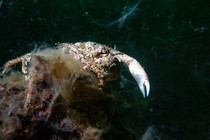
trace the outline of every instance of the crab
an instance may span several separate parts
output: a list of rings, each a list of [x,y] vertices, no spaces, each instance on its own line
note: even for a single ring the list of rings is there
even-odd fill
[[[107,46],[93,42],[88,41],[90,42],[67,43],[62,43],[58,45],[56,49],[57,49],[63,52],[61,53],[72,55],[74,59],[75,59],[79,61],[83,64],[83,69],[96,75],[98,82],[99,85],[102,86],[108,81],[116,79],[115,75],[119,74],[118,67],[120,62],[122,62],[128,66],[129,70],[133,77],[136,81],[142,93],[143,97],[145,97],[149,96],[150,88],[148,77],[146,73],[143,68],[137,60],[130,56]],[[22,72],[26,77],[26,79],[30,72],[29,70],[31,66],[30,63],[32,59],[33,55],[39,55],[36,53],[28,53],[24,55],[12,60],[8,61],[4,66],[3,72],[2,73],[4,74],[8,73],[11,67],[16,64],[22,62]]]

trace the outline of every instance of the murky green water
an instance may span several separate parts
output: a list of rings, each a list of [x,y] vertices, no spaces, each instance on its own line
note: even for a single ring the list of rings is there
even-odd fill
[[[195,0],[189,0],[185,1],[179,0],[144,0],[140,1],[132,0],[109,0],[105,1],[89,0],[65,0],[61,1],[57,0],[5,0],[0,9],[0,61],[1,67],[9,59],[14,58],[32,50],[44,43],[53,45],[60,42],[67,42],[92,41],[108,45],[128,54],[136,58],[144,67],[148,74],[151,85],[151,93],[149,98],[143,100],[135,85],[130,85],[133,94],[128,94],[128,102],[131,108],[123,107],[127,110],[122,112],[122,119],[114,122],[116,129],[111,132],[107,139],[141,139],[141,136],[148,126],[155,125],[161,135],[162,133],[165,139],[210,139],[210,110],[209,112],[210,99],[209,95],[210,89],[210,77],[209,73],[210,69],[210,8],[210,2],[206,0],[201,1]],[[132,79],[127,75],[128,78]]]

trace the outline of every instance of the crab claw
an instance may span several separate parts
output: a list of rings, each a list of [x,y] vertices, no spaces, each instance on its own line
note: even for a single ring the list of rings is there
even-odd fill
[[[146,73],[139,63],[135,60],[134,60],[128,64],[129,70],[136,81],[137,82],[140,89],[142,93],[144,98],[148,96],[149,96],[150,88],[150,86],[147,74]]]
[[[150,85],[149,82],[148,77],[142,66],[133,58],[127,55],[120,52],[115,52],[115,58],[117,58],[120,62],[124,62],[128,67],[130,72],[138,84],[139,87],[142,93],[144,98],[148,96],[149,96],[150,89]]]

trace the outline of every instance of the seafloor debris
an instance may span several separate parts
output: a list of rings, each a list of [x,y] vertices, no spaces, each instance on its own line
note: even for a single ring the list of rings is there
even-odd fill
[[[109,127],[113,114],[116,103],[116,99],[105,90],[105,82],[115,79],[119,76],[119,60],[121,60],[129,65],[140,66],[135,59],[132,59],[126,55],[116,51],[112,52],[112,49],[105,47],[100,47],[95,43],[90,42],[82,44],[61,44],[60,49],[46,49],[33,54],[31,53],[10,61],[5,66],[0,82],[0,139],[32,139],[36,138],[45,139],[100,139],[105,132],[104,130]],[[22,60],[22,70],[23,74],[14,70],[7,74],[10,67]],[[141,67],[140,72],[140,76],[143,72],[144,78],[140,77],[140,84],[146,86],[150,83],[143,83],[148,82],[146,74]],[[143,91],[144,95],[148,95],[148,87],[146,87],[146,91]],[[94,50],[98,50],[98,52],[90,49],[95,46]],[[130,70],[134,75],[137,72]],[[138,83],[139,77],[135,77]],[[81,51],[82,48],[86,50]],[[144,81],[142,84],[142,78]],[[139,76],[138,71],[137,76]]]

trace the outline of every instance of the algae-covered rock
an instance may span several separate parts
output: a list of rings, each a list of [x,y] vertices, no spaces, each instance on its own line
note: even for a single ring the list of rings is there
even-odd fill
[[[30,66],[28,75],[26,76],[14,71],[8,75],[3,75],[0,81],[0,139],[31,139],[35,138],[46,139],[100,139],[103,132],[109,125],[113,111],[113,106],[115,103],[114,97],[106,93],[98,87],[97,77],[93,74],[83,69],[81,63],[72,58],[72,56],[63,54],[56,50],[50,50],[46,51],[40,52],[33,56],[29,66]]]

